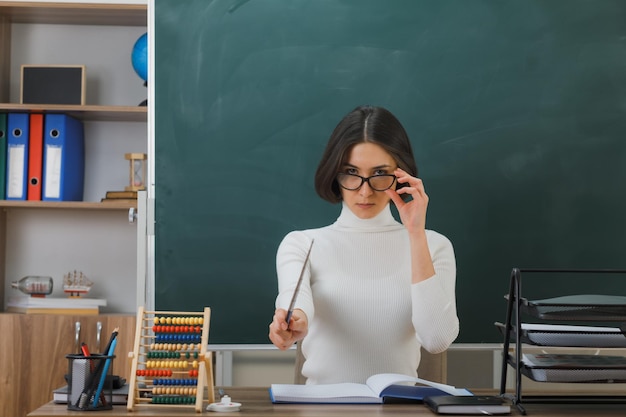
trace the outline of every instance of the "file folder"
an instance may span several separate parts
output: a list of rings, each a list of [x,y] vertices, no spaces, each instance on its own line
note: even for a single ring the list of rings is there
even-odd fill
[[[62,114],[46,114],[44,120],[44,132],[43,177],[42,200],[47,201],[81,201],[83,197],[84,177],[84,134],[82,122],[70,116]]]
[[[0,113],[0,200],[4,200],[6,197],[6,172],[7,168],[6,164],[7,158],[7,113]]]
[[[26,192],[28,161],[29,129],[29,115],[26,113],[8,113],[7,122],[8,137],[7,138],[6,200],[26,200]]]
[[[29,139],[28,177],[27,188],[27,200],[32,201],[37,201],[41,200],[43,160],[43,138],[44,118],[44,114],[30,114]]]

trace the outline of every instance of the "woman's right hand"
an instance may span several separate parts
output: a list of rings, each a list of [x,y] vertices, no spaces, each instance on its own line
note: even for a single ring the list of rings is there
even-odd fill
[[[299,309],[294,309],[289,325],[286,321],[287,311],[283,309],[276,309],[272,322],[269,326],[269,337],[273,344],[281,350],[285,350],[291,347],[296,342],[303,339],[306,335],[308,331],[308,321],[305,313]]]

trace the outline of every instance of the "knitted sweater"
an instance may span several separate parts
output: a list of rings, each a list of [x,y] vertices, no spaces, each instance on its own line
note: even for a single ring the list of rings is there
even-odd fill
[[[456,310],[455,287],[456,268],[453,247],[447,238],[434,231],[426,230],[428,244],[435,270],[435,276],[412,285],[408,231],[394,219],[389,206],[373,219],[359,219],[345,204],[336,223],[321,228],[290,232],[282,241],[277,251],[277,267],[279,290],[275,306],[287,310],[312,238],[314,243],[296,304],[308,317],[309,333],[301,343],[305,361],[302,372],[309,384],[348,382],[364,383],[369,376],[379,373],[398,373],[415,376],[420,358],[420,346],[433,353],[443,352],[458,336],[459,326]]]

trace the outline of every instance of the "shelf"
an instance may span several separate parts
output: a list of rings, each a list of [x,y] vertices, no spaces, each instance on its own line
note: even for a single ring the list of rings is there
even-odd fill
[[[147,4],[125,4],[120,0],[120,4],[98,3],[70,3],[48,2],[29,2],[3,1],[0,5],[0,15],[6,16],[11,23],[69,24],[92,25],[131,26],[147,26]]]
[[[51,201],[28,201],[6,200],[0,200],[0,208],[9,209],[56,209],[91,210],[127,210],[131,208],[137,208],[137,204],[125,202],[118,203],[114,202],[96,202],[74,201],[61,202]]]
[[[0,111],[13,112],[58,113],[64,113],[81,120],[86,121],[104,121],[143,122],[147,122],[147,107],[143,106],[112,106],[90,105],[42,105],[28,104],[6,103],[0,103]]]
[[[132,41],[149,29],[148,0],[32,0],[12,1],[0,0],[0,113],[51,114],[66,114],[85,123],[84,201],[44,201],[0,200],[0,327],[5,331],[24,324],[34,337],[21,340],[20,353],[33,351],[37,361],[35,369],[46,367],[46,383],[27,388],[18,385],[0,393],[3,415],[25,415],[38,406],[61,382],[67,371],[67,361],[50,360],[72,350],[67,348],[75,339],[73,331],[77,317],[71,316],[4,313],[10,294],[10,281],[39,271],[58,280],[68,271],[79,267],[93,277],[100,295],[108,300],[106,308],[101,308],[101,313],[119,312],[106,318],[103,314],[81,317],[81,340],[96,345],[97,324],[103,324],[103,334],[119,327],[118,348],[125,353],[132,346],[136,317],[121,312],[134,312],[144,296],[138,288],[138,279],[145,280],[138,270],[144,263],[145,254],[139,251],[141,229],[135,219],[138,204],[136,200],[101,202],[107,191],[121,189],[127,183],[129,163],[124,158],[124,153],[147,152],[148,107],[138,105],[148,92],[130,66]],[[87,67],[87,105],[20,104],[21,68],[23,64],[49,65],[81,64]],[[1,380],[19,381],[23,373],[16,368],[4,366],[0,373]],[[126,376],[128,363],[122,356],[113,363],[115,375]],[[48,340],[55,349],[36,352],[39,340]],[[61,56],[53,52],[58,45],[67,45]],[[22,362],[32,359],[17,357]]]

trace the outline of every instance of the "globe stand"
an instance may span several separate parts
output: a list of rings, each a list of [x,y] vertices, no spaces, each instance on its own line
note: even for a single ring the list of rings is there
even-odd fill
[[[143,107],[147,106],[148,102],[148,100],[146,99],[142,101],[138,106]],[[145,88],[146,86],[147,88],[147,83],[145,80],[143,84]]]

